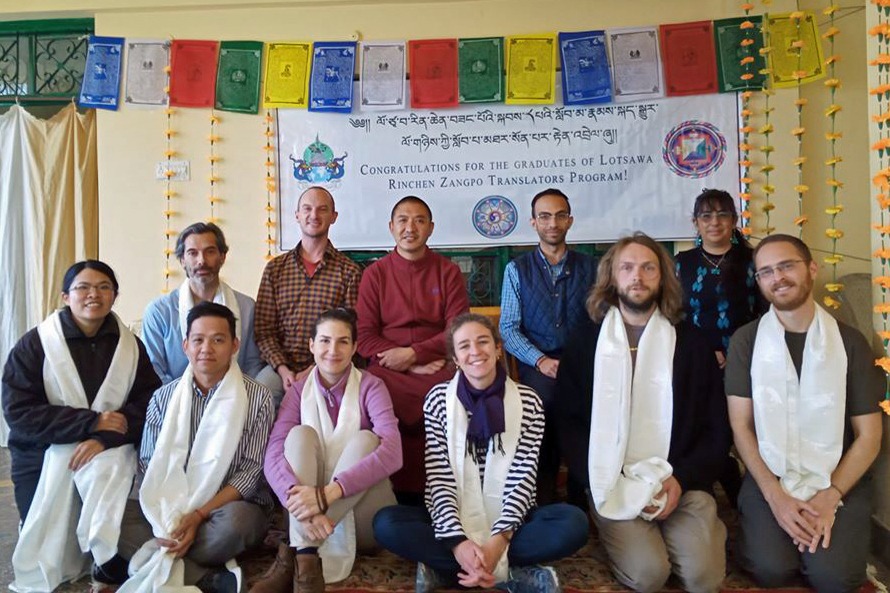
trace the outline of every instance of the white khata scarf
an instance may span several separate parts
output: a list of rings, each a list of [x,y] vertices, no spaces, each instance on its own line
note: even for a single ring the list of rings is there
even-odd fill
[[[226,283],[220,281],[218,290],[212,302],[224,305],[232,311],[236,321],[235,337],[241,340],[241,314],[239,305],[234,292]],[[186,339],[187,329],[187,316],[191,309],[195,306],[194,297],[190,288],[188,278],[179,286],[178,301],[178,308],[181,334],[183,339]]]
[[[154,452],[146,470],[140,493],[141,508],[152,527],[154,537],[168,539],[182,517],[203,505],[219,492],[239,444],[248,410],[248,400],[242,373],[237,364],[233,363],[214,393],[203,414],[191,447],[189,447],[194,376],[192,366],[188,366],[170,399]],[[119,589],[120,593],[164,591],[199,591],[194,587],[184,587],[184,565],[181,559],[176,559],[153,539],[141,547],[130,563],[131,578]],[[236,575],[239,591],[241,586],[240,570],[232,559],[226,566]]]
[[[472,455],[467,453],[467,440],[468,418],[466,410],[457,396],[458,375],[454,376],[446,389],[446,434],[449,462],[454,473],[457,491],[457,502],[461,523],[468,537],[477,544],[481,545],[491,537],[491,528],[501,515],[507,476],[518,446],[522,419],[522,403],[516,383],[508,377],[505,384],[504,404],[505,430],[501,439],[502,449],[495,444],[495,439],[490,439],[485,465],[484,483],[480,480],[479,469]],[[508,555],[506,551],[499,560],[494,572],[497,582],[506,582],[508,578]]]
[[[793,497],[804,501],[809,500],[817,491],[830,487],[832,474],[842,456],[846,399],[847,358],[837,321],[817,304],[814,318],[807,332],[799,380],[785,341],[785,330],[772,307],[761,319],[757,329],[751,366],[754,420],[760,454],[769,469],[778,477],[783,488]]]
[[[89,569],[88,551],[99,566],[116,555],[125,503],[136,471],[136,452],[131,444],[103,451],[76,472],[71,472],[67,466],[76,448],[75,444],[52,444],[46,451],[36,492],[12,558],[15,580],[10,588],[21,593],[36,591],[52,591],[62,583],[77,578]],[[58,310],[38,326],[38,332],[45,354],[42,376],[49,404],[92,410],[96,412],[117,411],[124,405],[134,381],[138,364],[138,348],[136,339],[115,314],[111,313],[118,325],[119,340],[107,374],[93,402],[89,404],[64,336]]]
[[[310,371],[301,394],[300,412],[302,424],[312,427],[319,436],[324,464],[323,474],[324,484],[329,483],[342,454],[349,442],[360,431],[361,419],[359,401],[359,388],[361,380],[361,372],[351,365],[343,399],[335,428],[327,408],[326,399],[318,385],[315,368]],[[348,577],[354,563],[356,551],[356,539],[354,513],[351,509],[336,526],[334,531],[317,550],[321,558],[325,582],[330,583],[340,581]],[[312,544],[304,539],[298,528],[296,519],[289,515],[290,525],[290,541],[293,546],[304,547]]]
[[[595,353],[591,421],[588,460],[590,487],[597,512],[604,517],[615,520],[626,520],[641,517],[647,520],[654,519],[665,506],[665,497],[654,498],[662,490],[662,482],[672,475],[672,468],[667,461],[671,438],[673,406],[673,361],[676,342],[676,330],[657,308],[650,318],[638,344],[635,372],[623,319],[617,307],[611,307],[602,322]],[[646,506],[658,506],[654,513],[642,513]]]

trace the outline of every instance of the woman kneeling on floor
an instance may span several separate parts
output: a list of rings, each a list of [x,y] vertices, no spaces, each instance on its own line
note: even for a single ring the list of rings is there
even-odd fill
[[[468,313],[454,318],[446,335],[446,344],[459,372],[451,381],[435,386],[426,397],[423,407],[426,433],[426,509],[399,505],[381,510],[374,519],[374,534],[382,546],[401,556],[418,563],[416,592],[422,593],[441,587],[463,586],[489,588],[499,585],[513,592],[549,593],[560,590],[554,569],[536,564],[564,558],[579,549],[587,541],[587,518],[580,509],[563,503],[534,508],[537,463],[544,426],[542,403],[534,390],[511,381],[500,361],[502,353],[500,336],[491,321],[484,316]]]
[[[380,379],[355,368],[351,361],[356,351],[356,317],[352,310],[337,308],[326,311],[317,319],[309,345],[316,365],[303,380],[295,383],[286,394],[270,436],[265,457],[265,474],[271,487],[289,514],[290,544],[281,543],[275,563],[250,593],[322,593],[326,582],[336,582],[349,577],[357,551],[368,552],[376,548],[371,523],[377,510],[396,503],[388,477],[402,465],[401,443],[389,393]]]

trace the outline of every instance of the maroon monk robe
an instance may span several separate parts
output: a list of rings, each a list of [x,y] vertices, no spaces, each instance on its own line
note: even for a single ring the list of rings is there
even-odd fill
[[[394,251],[369,266],[362,275],[357,302],[358,350],[360,355],[369,359],[369,372],[381,378],[390,391],[402,438],[403,468],[392,477],[394,489],[401,492],[422,493],[424,488],[424,427],[422,407],[425,396],[434,385],[452,378],[455,369],[451,363],[435,374],[427,375],[395,371],[379,366],[376,354],[395,347],[412,347],[416,353],[416,364],[421,365],[447,357],[443,333],[451,319],[468,310],[469,304],[464,279],[457,265],[428,249],[423,257],[415,261],[407,260]]]

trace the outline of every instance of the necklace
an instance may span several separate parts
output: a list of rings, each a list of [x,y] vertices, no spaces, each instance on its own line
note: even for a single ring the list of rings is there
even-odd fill
[[[715,261],[709,257],[702,247],[700,250],[702,256],[715,270],[719,270],[727,255],[729,251],[723,253],[719,260]]]

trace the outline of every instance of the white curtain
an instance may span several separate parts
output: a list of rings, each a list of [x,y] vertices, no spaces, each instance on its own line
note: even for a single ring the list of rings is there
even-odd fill
[[[48,120],[37,119],[17,104],[0,117],[0,360],[4,365],[9,352],[21,336],[59,306],[62,276],[68,266],[80,259],[96,257],[98,250],[98,188],[95,114],[92,110],[81,116],[72,103]],[[0,422],[0,444],[5,446],[7,439],[6,420]]]

